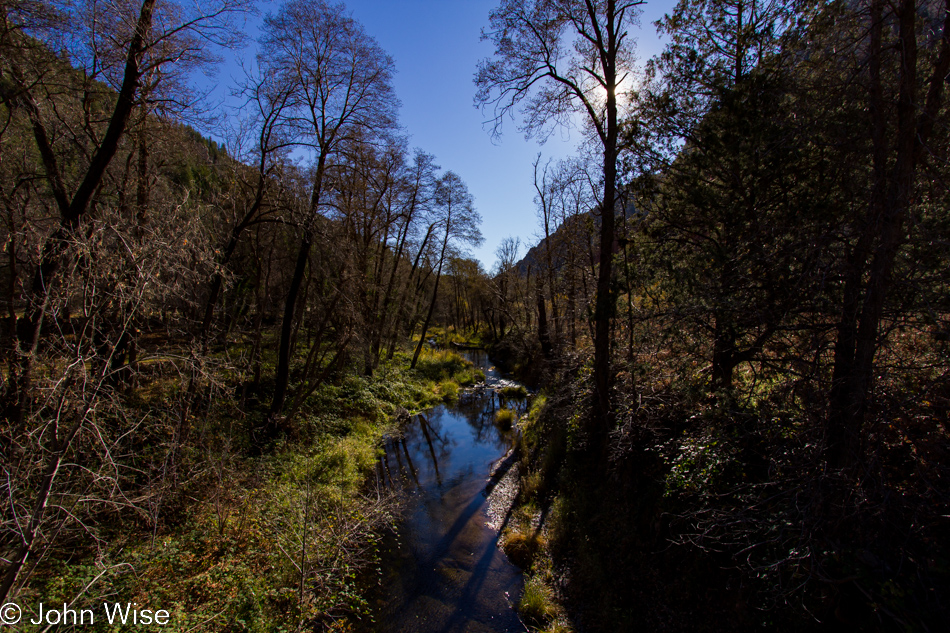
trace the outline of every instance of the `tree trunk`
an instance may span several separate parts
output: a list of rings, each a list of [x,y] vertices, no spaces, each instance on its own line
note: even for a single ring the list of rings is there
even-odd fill
[[[267,431],[269,437],[273,437],[277,430],[277,418],[283,407],[287,392],[289,380],[289,366],[292,353],[292,335],[296,312],[297,299],[299,295],[307,266],[312,245],[312,238],[308,235],[302,240],[298,253],[294,271],[289,290],[285,302],[278,352],[278,363],[275,380],[275,390],[268,416]]]
[[[14,343],[19,366],[19,382],[13,389],[18,397],[9,416],[16,425],[21,424],[28,408],[32,384],[32,365],[51,291],[55,284],[71,234],[76,230],[118,149],[119,143],[127,127],[140,85],[142,60],[148,45],[147,39],[151,29],[155,0],[143,0],[127,55],[123,79],[109,124],[71,200],[67,196],[59,166],[38,110],[31,94],[26,89],[23,101],[27,109],[40,155],[47,172],[47,178],[60,210],[60,227],[47,239],[42,251],[42,257],[30,290],[28,307],[18,326],[18,341]],[[15,65],[13,75],[17,75]]]
[[[538,314],[538,333],[542,354],[545,360],[550,360],[552,353],[552,347],[546,310],[546,305],[540,271],[536,277],[536,298]]]
[[[417,363],[423,347],[428,327],[429,327],[436,303],[442,267],[444,262],[449,235],[451,216],[450,214],[446,224],[446,232],[441,251],[440,258],[431,301],[423,324],[419,342],[414,353],[410,368],[414,369]]]
[[[871,8],[870,53],[869,65],[870,85],[869,96],[874,150],[873,191],[864,230],[852,254],[835,348],[835,360],[826,433],[826,457],[833,467],[853,470],[859,463],[862,450],[863,430],[874,373],[874,357],[879,347],[880,328],[897,254],[906,239],[904,225],[914,201],[917,164],[924,151],[942,102],[943,85],[950,66],[950,0],[947,0],[940,52],[928,83],[929,89],[924,107],[918,115],[916,8],[915,0],[902,0],[897,10],[899,45],[895,47],[900,55],[897,112],[896,158],[889,168],[886,138],[887,122],[883,104],[882,69],[883,2],[875,0]],[[861,301],[861,281],[867,273],[867,281]]]
[[[720,313],[716,315],[714,335],[711,387],[713,391],[721,390],[727,392],[731,391],[733,383],[733,373],[736,366],[736,333],[731,321]]]
[[[604,142],[604,193],[601,205],[600,264],[598,274],[595,303],[594,378],[594,443],[599,445],[605,442],[610,422],[610,374],[611,320],[614,304],[611,286],[612,272],[612,254],[615,230],[616,168],[618,133],[616,86],[618,33],[615,32],[615,0],[608,0],[608,38],[606,55],[602,61],[607,90],[606,103],[606,126]]]
[[[272,439],[279,429],[278,419],[286,398],[289,380],[289,365],[293,350],[292,341],[297,302],[301,289],[314,239],[316,219],[319,208],[326,158],[326,152],[321,152],[318,160],[308,216],[305,221],[304,234],[298,253],[293,275],[285,302],[278,352],[278,364],[275,379],[275,390],[265,427],[265,436]]]

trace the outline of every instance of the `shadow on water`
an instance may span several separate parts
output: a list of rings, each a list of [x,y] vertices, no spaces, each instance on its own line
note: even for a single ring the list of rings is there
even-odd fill
[[[493,423],[496,410],[503,405],[524,410],[524,401],[503,402],[491,387],[499,385],[502,379],[483,353],[471,352],[466,355],[485,372],[487,386],[465,391],[455,405],[441,405],[408,421],[402,437],[390,439],[378,467],[381,479],[404,488],[411,497],[397,535],[384,547],[381,583],[372,600],[375,624],[369,629],[378,633],[475,632],[513,632],[525,630],[513,608],[523,587],[522,575],[497,546],[498,533],[487,526],[487,480],[493,465],[508,452],[512,441],[510,433],[500,432]]]

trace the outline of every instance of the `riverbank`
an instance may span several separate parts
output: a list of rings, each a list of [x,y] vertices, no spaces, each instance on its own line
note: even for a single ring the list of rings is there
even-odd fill
[[[374,474],[383,439],[400,412],[416,413],[442,403],[456,401],[463,386],[481,379],[474,367],[457,353],[424,350],[416,369],[408,370],[409,358],[401,353],[378,369],[373,377],[345,375],[320,387],[306,400],[295,426],[295,436],[284,438],[262,457],[249,455],[255,410],[240,411],[224,402],[208,411],[165,460],[166,473],[151,473],[138,488],[128,487],[129,504],[102,517],[100,539],[66,542],[63,551],[50,552],[35,566],[29,583],[17,596],[24,613],[24,632],[39,631],[43,626],[28,624],[41,604],[69,604],[74,609],[97,607],[106,598],[169,612],[168,631],[257,631],[293,630],[302,624],[326,630],[346,630],[353,618],[367,615],[368,603],[356,579],[360,571],[377,564],[380,541],[396,522],[398,507],[396,494],[379,483]],[[124,473],[134,467],[135,456],[116,456],[116,464]],[[163,396],[154,393],[139,406],[156,407]],[[97,620],[88,630],[109,630],[106,622]]]
[[[519,611],[535,631],[740,631],[891,630],[890,623],[902,622],[913,631],[935,630],[945,621],[947,580],[945,526],[932,516],[939,506],[927,501],[943,469],[938,461],[897,460],[898,451],[909,451],[909,440],[895,443],[894,425],[880,427],[875,442],[889,451],[888,469],[855,483],[821,466],[821,444],[808,417],[810,403],[789,403],[783,390],[763,390],[744,400],[708,397],[689,374],[679,378],[660,363],[639,368],[640,374],[618,373],[614,387],[616,423],[604,453],[591,454],[583,422],[588,418],[592,375],[583,357],[567,361],[520,421],[518,493],[502,542],[509,557],[526,570],[526,587]],[[945,433],[915,436],[917,445],[941,455]]]

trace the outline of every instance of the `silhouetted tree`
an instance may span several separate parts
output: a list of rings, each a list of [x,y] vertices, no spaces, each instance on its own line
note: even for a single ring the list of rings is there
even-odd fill
[[[634,43],[627,30],[633,23],[642,0],[506,0],[490,14],[490,28],[482,35],[496,46],[495,57],[481,62],[475,79],[478,90],[476,102],[493,107],[492,114],[497,134],[505,116],[512,115],[520,104],[523,108],[525,129],[531,134],[547,129],[551,122],[569,126],[572,117],[580,112],[603,150],[603,194],[599,203],[601,217],[599,266],[594,321],[595,422],[592,427],[594,444],[600,444],[606,437],[610,407],[610,372],[611,318],[614,308],[614,293],[611,286],[617,194],[617,169],[619,132],[618,101],[631,68]]]

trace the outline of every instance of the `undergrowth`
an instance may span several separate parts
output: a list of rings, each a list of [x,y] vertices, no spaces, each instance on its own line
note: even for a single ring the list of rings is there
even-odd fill
[[[154,418],[149,435],[128,446],[121,484],[131,492],[127,508],[114,508],[85,539],[64,542],[62,551],[49,551],[17,598],[24,610],[23,630],[32,633],[46,626],[29,624],[41,602],[95,611],[95,623],[84,628],[92,632],[112,630],[102,612],[102,602],[138,603],[139,608],[168,611],[169,619],[163,630],[194,633],[205,631],[288,632],[302,629],[349,630],[352,618],[369,616],[362,577],[376,564],[380,537],[392,529],[399,508],[395,493],[377,487],[373,476],[382,438],[396,418],[457,398],[460,387],[477,379],[472,364],[454,352],[425,349],[415,370],[409,370],[409,356],[403,352],[377,369],[372,377],[345,372],[317,388],[304,402],[288,433],[260,456],[251,456],[255,428],[264,413],[260,405],[243,408],[229,398],[209,399],[205,410],[191,419],[185,434],[172,415],[160,421],[162,411],[181,401],[182,391],[175,375],[163,376],[157,367],[150,380],[128,396],[128,408]],[[224,377],[240,385],[240,374]]]
[[[946,616],[950,561],[938,514],[946,509],[947,471],[942,458],[950,445],[932,406],[949,391],[945,379],[936,376],[920,399],[920,385],[884,384],[870,428],[866,460],[875,467],[853,482],[822,469],[820,426],[807,412],[817,408],[801,385],[761,376],[738,375],[734,394],[709,394],[692,372],[674,373],[668,365],[645,366],[615,377],[616,422],[604,453],[591,452],[587,428],[592,380],[589,364],[580,356],[536,398],[520,423],[520,492],[502,541],[508,556],[529,575],[520,611],[534,630],[550,630],[568,608],[577,627],[592,631],[643,630],[696,631],[747,630],[808,631],[842,626],[851,630],[936,630]]]

